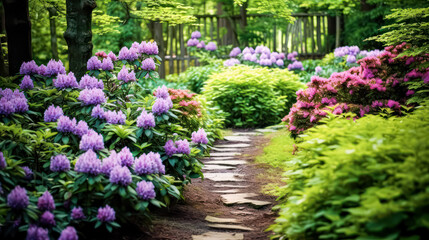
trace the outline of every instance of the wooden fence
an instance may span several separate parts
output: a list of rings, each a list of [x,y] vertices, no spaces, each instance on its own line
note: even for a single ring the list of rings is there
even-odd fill
[[[216,15],[198,15],[196,24],[185,24],[170,26],[166,23],[154,23],[155,40],[160,46],[160,55],[164,60],[159,70],[161,78],[165,78],[165,74],[171,74],[183,72],[189,67],[198,65],[198,59],[188,53],[186,43],[190,37],[192,32],[196,30],[200,31],[204,40],[216,42],[218,47],[230,45],[237,46],[239,39],[239,32],[243,30],[240,20],[241,16],[223,17]],[[267,46],[273,51],[289,53],[294,51],[298,52],[299,56],[307,58],[314,58],[322,56],[333,49],[329,46],[334,46],[333,41],[337,40],[335,45],[338,45],[339,39],[339,18],[334,19],[334,31],[336,31],[336,38],[329,37],[328,30],[328,20],[329,16],[325,14],[293,14],[295,21],[291,23],[279,20],[274,21],[270,28],[264,30],[248,28],[246,30],[246,36],[252,36],[240,41],[247,46],[255,47],[260,44]],[[247,15],[247,23],[252,24],[262,21],[270,16],[258,15]]]

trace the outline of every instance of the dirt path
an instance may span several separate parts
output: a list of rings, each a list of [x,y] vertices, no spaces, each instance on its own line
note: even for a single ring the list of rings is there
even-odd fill
[[[192,239],[199,240],[214,239],[218,240],[227,239],[268,239],[270,234],[264,230],[274,222],[275,214],[270,210],[274,204],[275,198],[261,194],[261,186],[265,183],[263,179],[257,175],[264,174],[264,169],[254,164],[254,157],[263,152],[263,147],[269,140],[257,132],[234,131],[232,135],[221,141],[217,141],[210,157],[203,160],[205,180],[197,179],[187,186],[184,193],[185,201],[174,206],[168,211],[155,213],[154,220],[153,232],[149,233],[150,237],[143,239]],[[244,199],[238,199],[247,193]]]

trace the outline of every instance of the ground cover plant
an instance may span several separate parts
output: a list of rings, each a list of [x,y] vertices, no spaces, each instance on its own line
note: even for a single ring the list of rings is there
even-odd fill
[[[87,61],[88,73],[78,81],[72,72],[67,73],[61,61],[52,60],[46,65],[37,66],[34,61],[22,63],[19,76],[5,79],[0,90],[0,170],[0,220],[2,224],[0,235],[6,239],[17,238],[38,239],[76,237],[81,227],[90,225],[110,231],[124,224],[129,224],[130,219],[146,222],[150,221],[150,208],[155,207],[164,207],[182,198],[181,191],[192,179],[202,176],[201,170],[202,164],[197,158],[205,152],[208,146],[219,133],[217,128],[222,125],[222,120],[216,120],[206,106],[205,100],[185,91],[160,87],[154,90],[145,89],[144,83],[149,78],[157,79],[156,69],[159,62],[158,47],[155,42],[134,42],[130,48],[123,47],[118,54],[100,52]]]

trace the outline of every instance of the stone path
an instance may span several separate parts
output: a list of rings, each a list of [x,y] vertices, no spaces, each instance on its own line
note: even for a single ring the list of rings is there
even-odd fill
[[[215,145],[211,152],[210,156],[202,160],[205,165],[203,169],[205,179],[214,182],[213,189],[209,189],[210,192],[219,194],[222,202],[225,206],[231,206],[230,214],[235,218],[209,215],[205,217],[206,226],[212,230],[199,235],[192,235],[192,240],[243,240],[246,232],[248,232],[256,230],[250,226],[244,225],[242,219],[253,215],[257,216],[258,209],[262,209],[272,204],[272,202],[257,199],[262,196],[254,190],[249,192],[251,185],[248,184],[248,176],[239,172],[241,167],[249,163],[243,159],[247,151],[252,150],[252,138],[261,135],[266,131],[274,131],[276,130],[266,130],[247,132],[234,132],[232,136],[224,137],[228,142],[223,144]]]

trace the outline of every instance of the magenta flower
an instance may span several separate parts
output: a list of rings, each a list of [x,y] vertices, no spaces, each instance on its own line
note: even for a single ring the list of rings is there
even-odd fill
[[[30,76],[29,75],[25,75],[20,85],[19,85],[21,89],[22,90],[26,90],[33,89],[34,87],[33,82]]]
[[[98,150],[104,149],[103,135],[99,134],[92,129],[82,136],[80,143],[79,148],[84,151],[91,150],[97,151]]]
[[[137,183],[136,193],[137,191],[138,196],[144,200],[154,199],[156,197],[155,188],[152,182],[146,181],[141,181]]]
[[[53,211],[55,208],[55,203],[53,198],[50,192],[46,191],[42,194],[43,195],[39,197],[37,205],[39,210],[44,211]]]
[[[56,222],[54,218],[54,216],[51,212],[47,211],[45,211],[41,216],[39,220],[42,226],[49,227],[51,227],[56,226]]]
[[[218,48],[217,47],[215,42],[209,42],[205,47],[206,50],[209,51],[214,51]]]
[[[111,222],[115,220],[115,212],[113,208],[112,208],[108,205],[107,205],[103,208],[100,207],[98,210],[98,214],[97,217],[99,221],[104,222]]]
[[[88,74],[85,74],[81,79],[79,83],[79,89],[86,89],[84,88],[92,89],[96,88],[100,89],[104,89],[104,84],[102,80],[98,80],[97,78],[89,76]]]
[[[101,119],[105,119],[105,112],[103,108],[99,105],[96,106],[92,109],[91,116],[95,118]]]
[[[58,118],[57,125],[57,129],[59,132],[68,133],[73,133],[75,129],[76,125],[76,120],[75,118],[71,119],[67,116],[61,116]]]
[[[101,169],[101,162],[97,157],[96,153],[91,149],[89,149],[89,150],[80,156],[76,162],[75,167],[75,171],[77,172],[90,174],[95,175],[99,174]]]
[[[113,61],[117,61],[118,60],[115,54],[111,51],[111,52],[108,53],[110,54],[106,55]]]
[[[76,231],[74,227],[70,226],[68,226],[62,231],[60,236],[58,240],[78,240],[78,236]]]
[[[89,129],[88,125],[85,121],[81,120],[80,120],[76,126],[73,132],[73,134],[78,135],[80,137],[81,137],[89,131]]]
[[[46,111],[45,109],[44,116],[44,121],[47,122],[54,122],[58,120],[62,115],[63,117],[63,112],[62,108],[58,106],[56,108],[54,105],[50,105]]]
[[[69,171],[70,169],[70,162],[66,156],[64,155],[57,155],[52,157],[51,158],[50,166],[50,170],[54,172],[62,172]]]
[[[129,185],[132,181],[131,173],[127,166],[122,166],[124,167],[118,166],[116,166],[111,170],[110,175],[110,179],[109,177],[110,182],[116,184],[125,186]]]
[[[114,66],[111,58],[109,57],[105,58],[104,57],[101,67],[101,69],[104,70],[108,71],[113,70]]]
[[[18,210],[26,208],[29,204],[29,196],[28,198],[26,189],[19,186],[17,186],[8,194],[7,199],[7,205],[13,209]]]
[[[53,85],[57,88],[61,90],[67,88],[78,88],[78,84],[75,75],[74,77],[74,73],[70,72],[68,75],[64,74],[58,74],[57,78],[55,79],[53,79]]]
[[[130,166],[132,166],[134,162],[134,158],[129,148],[128,147],[124,147],[118,154],[118,157],[122,166],[132,167]]]
[[[85,89],[81,91],[79,96],[77,99],[81,101],[84,105],[95,105],[99,104],[104,103],[108,100],[107,99],[104,93],[101,89]]]
[[[134,164],[134,167],[135,171],[138,175],[149,174],[159,174],[157,173],[165,174],[165,166],[163,165],[162,160],[159,153],[150,152],[147,154],[143,154],[138,158],[136,160]]]
[[[38,72],[38,67],[34,60],[27,62],[23,62],[20,68],[20,74],[24,75],[37,74]]]
[[[396,101],[392,100],[388,100],[387,106],[390,108],[393,108],[400,109],[400,103]]]
[[[208,144],[208,140],[207,135],[203,128],[200,128],[197,132],[193,132],[192,134],[191,141],[197,144]]]
[[[137,127],[143,128],[146,129],[155,127],[155,119],[153,114],[151,113],[148,114],[144,109],[138,118],[137,116]]]
[[[35,225],[30,225],[30,226],[27,231],[27,235],[26,240],[49,240],[48,230],[40,227],[38,227]]]
[[[102,64],[100,60],[99,60],[97,56],[94,56],[90,58],[87,62],[87,69],[90,70],[99,70],[101,68]]]
[[[86,217],[83,212],[83,209],[80,207],[74,207],[71,212],[71,217],[74,221],[75,220],[85,219]]]

